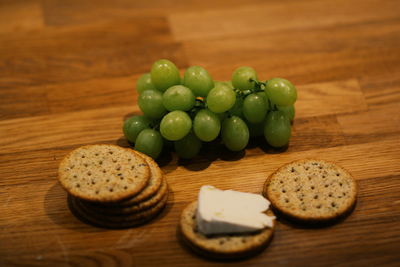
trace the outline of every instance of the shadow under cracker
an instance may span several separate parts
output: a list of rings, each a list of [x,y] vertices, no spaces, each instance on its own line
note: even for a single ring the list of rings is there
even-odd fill
[[[352,207],[347,210],[346,212],[335,218],[330,220],[322,221],[315,220],[305,221],[299,220],[283,213],[271,206],[271,207],[273,211],[276,215],[277,219],[280,223],[284,224],[293,228],[304,229],[313,229],[326,228],[331,227],[339,223],[344,221],[348,216],[350,216],[356,207],[357,199],[352,206]]]
[[[44,210],[48,218],[56,224],[64,228],[80,232],[88,232],[84,229],[80,228],[78,224],[79,222],[71,211],[68,202],[67,198],[68,194],[67,193],[58,182],[55,182],[46,193],[44,197],[43,206],[44,204]]]

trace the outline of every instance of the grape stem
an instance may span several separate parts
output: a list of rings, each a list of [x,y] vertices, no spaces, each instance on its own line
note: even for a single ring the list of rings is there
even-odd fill
[[[153,122],[149,124],[149,127],[154,130],[159,131],[160,125],[160,121],[156,121],[158,122]]]
[[[202,106],[204,107],[205,106],[205,102],[203,98],[199,97],[198,96],[195,100],[195,107]]]
[[[195,100],[195,104],[193,108],[189,111],[188,112],[190,117],[193,119],[195,115],[196,115],[199,110],[207,108],[207,106],[203,98],[199,97],[198,96]]]
[[[270,110],[273,111],[277,111],[278,110],[276,104],[273,104],[270,99],[268,99],[269,105],[271,108]]]
[[[254,82],[255,85],[253,89],[243,91],[239,89],[235,88],[233,89],[237,96],[237,97],[241,97],[243,99],[247,97],[248,95],[259,92],[266,92],[266,86],[268,82],[268,80],[264,82],[260,81],[250,78],[249,80],[250,82]],[[269,105],[270,109],[270,111],[277,111],[278,109],[276,105],[277,104],[272,103],[270,99],[268,98]],[[232,115],[228,110],[227,115],[228,113],[228,117],[231,117]]]
[[[265,88],[268,81],[264,82],[258,81],[251,78],[249,80],[250,82],[254,82],[255,84],[255,88],[251,91],[255,92],[258,92],[265,91]]]
[[[253,89],[253,92],[266,92],[266,86],[268,82],[268,80],[264,82],[258,81],[251,78],[248,80],[255,83],[255,89]],[[278,110],[276,104],[272,103],[270,99],[268,97],[269,106],[272,108],[269,110],[276,111]]]

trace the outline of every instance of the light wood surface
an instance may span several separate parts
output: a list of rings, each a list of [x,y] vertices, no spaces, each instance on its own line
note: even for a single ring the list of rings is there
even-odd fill
[[[267,0],[235,0],[231,1],[177,0],[132,1],[58,0],[2,0],[0,6],[0,265],[91,266],[212,266],[225,264],[200,258],[178,242],[176,229],[180,213],[187,204],[196,198],[199,187],[207,183],[220,188],[259,193],[267,176],[282,164],[306,157],[317,157],[337,162],[350,171],[358,181],[359,196],[356,208],[346,220],[327,228],[307,229],[283,222],[278,223],[274,239],[268,248],[257,256],[231,265],[254,266],[399,266],[400,255],[400,2],[385,0],[329,0],[323,1]],[[161,58],[168,58],[176,63],[182,72],[190,65],[202,65],[218,80],[228,80],[235,67],[248,64],[257,70],[260,78],[285,77],[297,85],[299,97],[290,145],[286,151],[272,150],[262,140],[252,141],[243,153],[230,153],[218,144],[206,146],[198,157],[190,161],[180,161],[174,154],[166,153],[158,161],[171,187],[171,196],[167,207],[157,219],[143,226],[125,230],[107,230],[84,224],[72,215],[67,206],[66,194],[57,182],[56,175],[59,161],[71,150],[81,145],[96,143],[108,143],[128,146],[120,128],[125,117],[139,113],[135,81],[142,74],[149,71],[152,62]]]

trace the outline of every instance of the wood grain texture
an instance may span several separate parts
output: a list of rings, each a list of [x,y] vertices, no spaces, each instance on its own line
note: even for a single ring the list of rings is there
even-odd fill
[[[398,19],[388,19],[381,21],[322,27],[297,29],[283,31],[256,33],[243,33],[235,37],[227,37],[193,40],[184,40],[183,43],[186,53],[190,54],[189,63],[202,65],[208,69],[220,79],[230,79],[231,73],[236,67],[243,65],[252,65],[260,74],[260,78],[267,79],[274,77],[286,77],[298,84],[321,82],[332,80],[341,80],[353,78],[393,74],[400,71],[395,59],[399,57],[399,38],[400,32]]]
[[[136,18],[121,20],[114,22],[103,22],[99,24],[58,28],[46,27],[42,31],[30,32],[20,32],[12,35],[8,34],[1,35],[2,40],[0,60],[0,78],[1,88],[7,88],[11,86],[38,85],[53,83],[88,80],[86,79],[124,76],[147,71],[149,65],[160,57],[167,57],[176,62],[179,67],[186,67],[184,56],[179,52],[180,44],[173,40],[170,35],[167,20],[163,17],[152,17],[150,18]],[[160,51],[156,55],[154,51]]]
[[[260,193],[266,177],[280,166],[291,161],[308,157],[317,157],[337,162],[353,174],[359,185],[358,203],[352,214],[343,221],[330,227],[315,229],[305,229],[280,220],[273,241],[265,251],[256,257],[229,264],[242,266],[396,266],[400,261],[398,250],[400,246],[400,164],[400,2],[387,0],[333,0],[321,1],[267,0],[235,1],[173,0],[138,1],[57,0],[53,1],[20,0],[0,2],[0,151],[0,266],[216,266],[222,263],[202,259],[178,242],[176,229],[180,214],[184,207],[196,198],[199,187],[207,183],[220,188]],[[179,160],[174,153],[163,153],[158,162],[165,174],[171,189],[171,198],[165,210],[153,221],[141,227],[123,230],[106,230],[85,224],[73,216],[67,206],[66,193],[56,181],[58,163],[69,151],[81,145],[99,143],[116,144],[127,147],[121,128],[124,118],[139,113],[135,83],[138,77],[149,70],[153,61],[160,58],[168,58],[174,61],[182,73],[189,65],[202,65],[218,80],[228,80],[236,66],[247,65],[254,67],[261,78],[282,77],[290,79],[297,87],[299,95],[290,146],[280,150],[271,149],[262,138],[251,141],[245,151],[231,154],[218,141],[204,146],[200,154],[192,160]]]
[[[332,25],[338,26],[358,23],[379,21],[384,17],[387,19],[398,19],[398,13],[399,3],[395,1],[382,1],[376,0],[354,1],[350,5],[347,0],[323,1],[312,0],[314,1],[292,1],[289,3],[286,1],[279,2],[275,1],[268,3],[252,5],[250,4],[245,7],[239,8],[235,7],[231,8],[227,7],[224,11],[216,10],[197,11],[187,12],[183,14],[173,14],[169,17],[174,35],[178,40],[217,38],[250,33],[273,33],[279,31],[293,30],[305,28],[324,27]]]
[[[0,4],[0,17],[2,18],[0,21],[0,33],[10,33],[22,31],[30,31],[39,30],[44,27],[44,20],[43,11],[40,0],[19,0],[15,1],[11,0],[2,0]]]

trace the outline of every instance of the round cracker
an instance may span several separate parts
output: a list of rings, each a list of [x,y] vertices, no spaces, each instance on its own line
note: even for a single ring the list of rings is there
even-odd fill
[[[179,226],[181,236],[184,242],[197,253],[206,257],[218,259],[234,259],[247,257],[255,254],[263,250],[269,243],[272,238],[275,226],[275,221],[273,228],[266,228],[261,231],[255,233],[251,233],[231,235],[224,235],[206,236],[197,231],[196,220],[197,201],[194,201],[185,208],[182,213]],[[273,215],[270,210],[266,213]]]
[[[79,200],[87,209],[95,213],[98,213],[106,215],[128,215],[132,213],[136,213],[150,208],[154,206],[161,201],[163,197],[167,194],[168,188],[166,181],[162,180],[162,184],[158,191],[153,196],[148,199],[130,206],[119,206],[115,205],[111,206],[107,205],[94,204],[90,202],[84,202]]]
[[[348,171],[332,162],[316,159],[306,159],[292,162],[283,166],[269,176],[264,186],[263,195],[270,200],[273,208],[283,215],[291,219],[307,223],[329,222],[342,217],[351,211],[356,202],[357,188],[355,180]]]
[[[133,197],[119,202],[105,203],[101,203],[101,205],[118,206],[118,207],[125,206],[131,206],[142,202],[152,197],[157,193],[161,186],[164,178],[162,171],[159,167],[157,163],[150,157],[138,151],[132,150],[135,153],[144,158],[149,166],[150,170],[150,178],[148,183],[146,187],[138,194]]]
[[[121,201],[137,194],[144,189],[150,179],[150,170],[144,158],[128,149],[113,145],[99,144],[101,145],[91,145],[83,146],[72,151],[61,161],[58,171],[58,178],[62,186],[72,195],[81,199],[97,202],[112,202]]]

